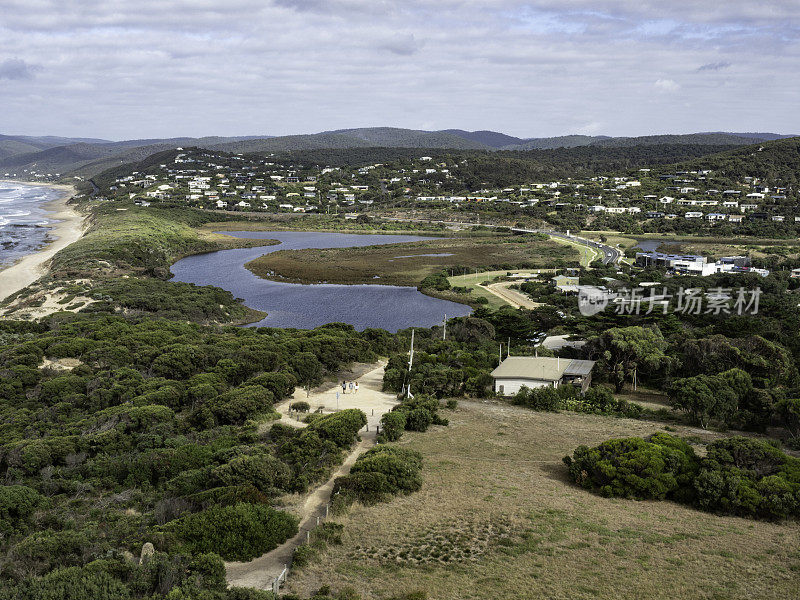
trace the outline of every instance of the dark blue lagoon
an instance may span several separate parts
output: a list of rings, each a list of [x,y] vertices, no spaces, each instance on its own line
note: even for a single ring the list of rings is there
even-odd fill
[[[415,288],[381,285],[343,285],[323,284],[305,285],[271,281],[258,277],[245,268],[244,264],[260,256],[280,250],[357,247],[419,241],[430,238],[410,235],[350,234],[306,232],[266,231],[262,232],[220,232],[234,237],[254,239],[275,239],[281,241],[279,245],[242,249],[225,250],[187,257],[174,264],[171,269],[175,280],[200,285],[212,285],[228,290],[250,307],[267,312],[269,316],[251,326],[298,328],[311,328],[333,322],[343,322],[351,324],[359,330],[370,327],[381,328],[392,332],[411,326],[431,326],[442,322],[445,314],[449,317],[464,316],[471,312],[469,306],[426,296]]]

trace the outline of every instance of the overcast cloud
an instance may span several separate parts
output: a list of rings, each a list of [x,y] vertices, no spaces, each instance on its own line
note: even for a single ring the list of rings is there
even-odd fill
[[[301,0],[135,0],[0,0],[0,133],[66,135],[119,139],[182,136],[306,133],[347,127],[394,126],[427,129],[491,129],[526,137],[587,133],[617,135],[726,130],[800,133],[800,2],[794,0],[703,2],[684,0]]]

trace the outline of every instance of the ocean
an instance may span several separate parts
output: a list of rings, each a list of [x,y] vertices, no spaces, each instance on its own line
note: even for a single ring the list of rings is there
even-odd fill
[[[12,182],[0,182],[0,268],[10,265],[26,255],[35,251],[49,241],[48,235],[50,222],[44,206],[47,202],[57,199],[62,192],[50,187]]]

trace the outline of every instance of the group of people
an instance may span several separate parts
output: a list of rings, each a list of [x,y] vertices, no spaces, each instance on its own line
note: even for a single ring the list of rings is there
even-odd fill
[[[357,393],[359,388],[358,381],[349,381],[351,382],[341,381],[342,394],[346,394],[349,388],[350,393]]]

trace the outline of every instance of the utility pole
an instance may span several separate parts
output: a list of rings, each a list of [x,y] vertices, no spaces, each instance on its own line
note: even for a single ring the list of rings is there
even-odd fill
[[[446,339],[446,328],[447,320],[447,316],[445,313],[444,317],[443,326],[443,341],[447,340]]]
[[[410,389],[411,385],[411,372],[413,363],[414,347],[414,330],[412,327],[411,345],[409,357],[408,369],[409,381],[407,389],[407,398],[413,398],[413,396]]]

